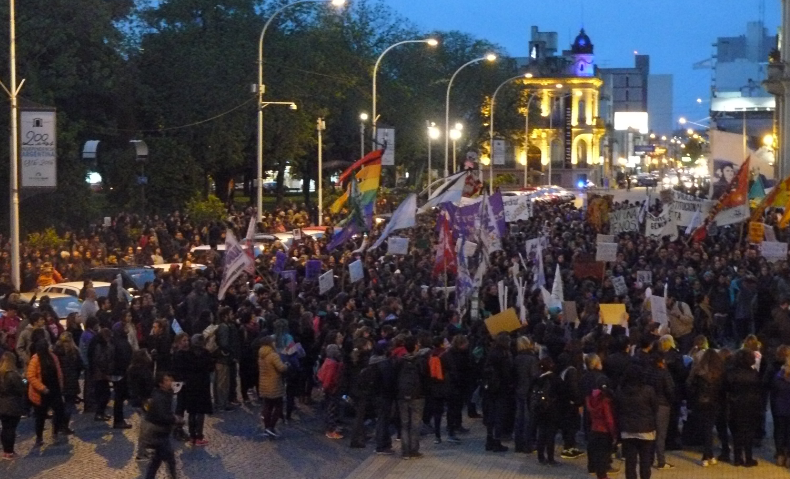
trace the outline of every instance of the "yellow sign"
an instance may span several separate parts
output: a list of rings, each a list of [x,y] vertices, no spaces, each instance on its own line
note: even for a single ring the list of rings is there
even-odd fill
[[[600,304],[600,322],[603,324],[619,325],[623,324],[624,320],[627,320],[627,315],[625,307],[625,304]]]
[[[491,336],[495,336],[501,332],[512,332],[522,327],[522,325],[518,318],[514,308],[510,308],[510,309],[488,318],[485,321],[486,326]]]
[[[749,227],[748,234],[749,242],[755,244],[759,244],[763,242],[765,231],[765,225],[760,222],[749,222]]]

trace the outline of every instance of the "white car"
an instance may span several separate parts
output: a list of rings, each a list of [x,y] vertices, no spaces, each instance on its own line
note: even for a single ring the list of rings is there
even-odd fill
[[[83,286],[83,282],[79,281],[80,282],[71,282],[59,283],[43,287],[38,289],[38,296],[54,294],[63,294],[78,298],[81,290]],[[95,290],[97,298],[102,296],[107,297],[109,294],[111,284],[107,282],[97,282],[93,282],[93,289]],[[127,301],[131,302],[132,296],[126,291]]]
[[[65,320],[70,313],[79,313],[81,309],[82,303],[78,298],[67,294],[57,293],[47,293],[41,292],[39,293],[31,292],[20,294],[20,302],[25,303],[29,303],[36,294],[36,300],[32,306],[38,307],[43,296],[48,296],[52,307],[56,313],[61,324],[65,326]]]

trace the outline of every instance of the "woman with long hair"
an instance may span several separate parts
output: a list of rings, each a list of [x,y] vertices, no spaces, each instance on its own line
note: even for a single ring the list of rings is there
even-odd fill
[[[53,349],[59,361],[63,377],[63,394],[65,406],[65,427],[64,431],[68,434],[73,432],[68,427],[71,416],[76,412],[77,408],[78,397],[80,390],[79,379],[83,366],[78,349],[72,338],[71,333],[66,330],[58,339]]]
[[[0,424],[2,428],[0,435],[0,443],[3,449],[2,458],[8,460],[17,458],[14,449],[16,437],[16,429],[22,416],[25,412],[24,402],[25,386],[23,380],[16,367],[16,358],[13,353],[5,352],[0,357]]]
[[[44,339],[35,344],[35,353],[28,364],[27,375],[29,383],[28,396],[35,409],[35,418],[36,446],[41,446],[43,442],[43,431],[49,408],[53,410],[53,436],[56,442],[58,441],[58,434],[66,428],[63,398],[63,377],[58,358],[49,350],[49,345]]]
[[[699,360],[694,363],[686,383],[692,409],[699,421],[699,427],[702,431],[703,449],[701,466],[705,467],[716,464],[717,460],[713,453],[713,429],[716,423],[716,419],[722,405],[722,389],[725,369],[723,361],[719,353],[712,349],[708,349],[703,351]]]

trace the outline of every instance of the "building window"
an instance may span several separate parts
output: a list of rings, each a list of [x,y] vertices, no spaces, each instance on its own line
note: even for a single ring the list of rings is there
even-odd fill
[[[631,86],[629,84],[629,76],[626,75],[625,78],[625,86],[627,87]]]
[[[629,101],[629,92],[627,89],[625,92],[625,101]]]
[[[585,124],[586,122],[586,108],[585,101],[583,100],[579,100],[578,105],[578,112],[577,117],[579,125],[580,124]]]

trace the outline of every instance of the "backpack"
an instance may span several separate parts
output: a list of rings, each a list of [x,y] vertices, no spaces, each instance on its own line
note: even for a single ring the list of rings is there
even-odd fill
[[[530,394],[529,403],[529,407],[533,414],[545,414],[554,402],[555,391],[553,390],[552,383],[549,379],[544,377],[543,380],[538,380],[534,385]]]
[[[216,338],[216,333],[219,325],[210,325],[202,333],[206,341],[205,347],[209,353],[214,353],[218,350],[218,346]]]
[[[379,383],[379,376],[380,372],[378,367],[374,364],[365,367],[360,371],[357,378],[356,387],[359,393],[364,397],[372,396],[377,390]]]
[[[428,362],[430,377],[433,381],[442,382],[444,381],[444,374],[440,356],[432,355]]]
[[[422,382],[420,370],[420,361],[418,357],[411,359],[402,359],[401,366],[397,377],[398,391],[398,397],[405,399],[415,399],[423,396],[422,389]]]

